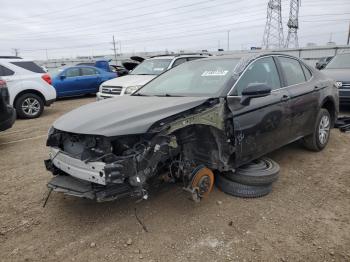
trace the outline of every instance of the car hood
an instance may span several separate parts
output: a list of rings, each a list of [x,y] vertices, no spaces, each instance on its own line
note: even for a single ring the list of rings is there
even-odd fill
[[[320,72],[322,72],[336,81],[349,82],[350,82],[350,69],[325,69]]]
[[[76,109],[60,117],[53,125],[54,128],[63,131],[72,133],[96,135],[100,135],[109,137],[132,134],[139,134],[147,132],[151,125],[158,121],[176,114],[198,106],[210,98],[204,97],[151,97],[129,96],[121,96],[114,99],[108,99],[86,105]]]
[[[110,80],[109,80],[103,83],[102,86],[120,86],[124,87],[133,86],[139,86],[143,85],[147,83],[151,80],[157,76],[155,75],[127,75],[125,76],[120,77]]]

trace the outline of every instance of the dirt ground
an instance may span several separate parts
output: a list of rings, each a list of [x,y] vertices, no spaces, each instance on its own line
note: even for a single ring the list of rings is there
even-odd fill
[[[336,130],[332,131],[330,143],[324,152],[316,153],[307,151],[295,144],[283,148],[270,155],[281,165],[280,179],[273,185],[273,192],[265,197],[257,199],[243,199],[231,197],[215,189],[207,200],[197,203],[190,201],[187,194],[180,188],[172,185],[167,186],[152,194],[149,200],[140,202],[130,199],[104,203],[99,203],[67,196],[53,192],[46,207],[42,207],[47,191],[46,185],[50,177],[43,164],[48,155],[48,150],[45,145],[47,130],[56,118],[78,106],[94,101],[94,97],[59,101],[45,111],[41,118],[27,121],[20,120],[16,122],[13,128],[0,134],[0,261],[184,261],[350,261],[350,162],[349,158],[350,142],[350,134],[344,134]],[[135,217],[135,207],[138,215],[149,231],[145,232]]]

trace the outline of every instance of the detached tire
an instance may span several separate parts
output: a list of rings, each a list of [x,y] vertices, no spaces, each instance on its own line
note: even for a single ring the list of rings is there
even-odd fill
[[[235,182],[232,181],[224,176],[220,175],[217,175],[216,180],[216,186],[222,191],[230,195],[243,198],[256,198],[264,196],[270,193],[272,189],[272,184],[270,184],[262,186],[253,186],[245,185]]]
[[[280,167],[276,162],[271,159],[266,157],[262,157],[262,158],[255,160],[250,163],[240,167],[233,172],[227,173],[224,175],[230,180],[241,184],[255,186],[262,186],[270,184],[276,181],[278,178]]]
[[[42,98],[35,94],[31,93],[27,93],[18,97],[15,102],[15,107],[17,114],[19,118],[28,119],[39,118],[42,113],[44,109],[44,102]]]
[[[301,141],[304,147],[312,151],[318,152],[324,149],[328,143],[330,135],[331,123],[331,118],[329,113],[327,109],[321,108],[318,114],[316,122],[313,133],[303,138]]]

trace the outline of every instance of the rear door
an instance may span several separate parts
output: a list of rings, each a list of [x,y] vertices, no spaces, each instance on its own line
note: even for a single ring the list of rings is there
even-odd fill
[[[96,93],[98,90],[99,85],[101,81],[100,73],[97,69],[93,68],[88,68],[82,67],[81,70],[81,76],[78,80],[78,82],[80,89],[81,93]]]
[[[289,97],[288,93],[282,86],[280,74],[272,56],[259,58],[248,66],[235,85],[232,92],[228,97],[228,104],[233,116],[233,120],[236,150],[236,165],[238,166],[251,161],[288,143],[290,136],[289,130],[291,123],[289,104]],[[268,96],[251,99],[249,105],[243,105],[240,103],[242,91],[251,83],[263,83],[270,87],[273,91]]]
[[[292,140],[295,140],[313,132],[315,122],[318,110],[318,104],[320,93],[318,92],[321,88],[320,83],[317,83],[313,80],[311,72],[305,65],[298,60],[290,57],[278,56],[278,60],[283,76],[283,85],[290,95],[290,104],[292,115],[292,121],[291,130]]]

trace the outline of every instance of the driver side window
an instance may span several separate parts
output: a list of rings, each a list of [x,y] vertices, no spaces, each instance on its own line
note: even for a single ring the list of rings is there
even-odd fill
[[[269,87],[273,90],[281,88],[281,85],[278,72],[274,61],[272,57],[265,57],[258,60],[249,65],[244,73],[235,86],[233,95],[241,96],[243,90],[250,84],[254,83],[254,84],[258,83],[267,85]]]

